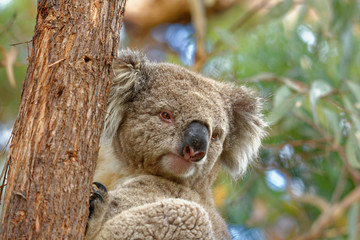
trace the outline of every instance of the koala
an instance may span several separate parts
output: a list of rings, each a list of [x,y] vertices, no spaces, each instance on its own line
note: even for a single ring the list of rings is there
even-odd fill
[[[225,222],[217,211],[213,199],[211,187],[218,174],[220,167],[225,167],[236,181],[244,172],[248,165],[257,155],[267,126],[262,117],[261,110],[261,99],[252,91],[246,87],[213,80],[174,64],[150,62],[142,53],[128,49],[120,51],[118,59],[113,64],[114,74],[101,141],[101,147],[94,178],[97,187],[91,201],[91,215],[88,221],[86,239],[231,239]]]

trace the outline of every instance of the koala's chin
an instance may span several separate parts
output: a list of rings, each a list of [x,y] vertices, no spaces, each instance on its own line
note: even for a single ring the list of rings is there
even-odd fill
[[[203,159],[199,162],[193,162],[177,155],[175,154],[168,154],[163,156],[162,156],[160,161],[163,169],[166,173],[179,177],[185,178],[190,177],[196,172],[197,167],[204,162],[206,158]]]

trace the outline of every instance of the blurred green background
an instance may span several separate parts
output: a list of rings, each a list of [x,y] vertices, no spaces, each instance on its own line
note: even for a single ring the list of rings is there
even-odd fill
[[[197,12],[146,27],[132,22],[130,14],[121,34],[121,47],[127,46],[141,48],[152,60],[174,62],[191,68],[197,64],[198,70],[207,76],[253,87],[264,97],[264,113],[270,125],[269,135],[265,141],[259,159],[239,182],[234,182],[223,171],[213,187],[216,204],[228,222],[235,239],[344,239],[355,240],[360,239],[359,207],[360,201],[360,10],[360,0],[329,0],[231,1],[226,7],[216,8],[218,1],[204,1],[207,14],[203,20],[208,27],[199,30],[190,20]],[[27,0],[0,0],[0,148],[4,150],[0,157],[1,167],[6,156],[6,147],[17,113],[31,45],[36,15],[36,2]],[[206,54],[201,62],[195,59],[200,31],[206,32],[203,44]],[[129,12],[133,6],[128,4]]]

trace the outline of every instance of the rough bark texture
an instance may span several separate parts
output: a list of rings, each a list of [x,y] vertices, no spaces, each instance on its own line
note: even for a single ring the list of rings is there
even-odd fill
[[[75,0],[71,1],[53,0],[39,0],[37,20],[33,41],[33,46],[29,65],[24,83],[19,113],[14,128],[9,158],[10,164],[4,207],[1,217],[0,231],[3,239],[81,239],[86,225],[90,187],[98,151],[99,139],[105,113],[105,105],[110,84],[111,62],[116,55],[123,13],[126,0]]]

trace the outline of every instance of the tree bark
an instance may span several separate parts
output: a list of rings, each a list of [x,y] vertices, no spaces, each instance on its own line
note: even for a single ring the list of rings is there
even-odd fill
[[[88,213],[88,199],[99,146],[99,140],[103,124],[108,93],[111,82],[110,77],[112,73],[111,62],[116,56],[125,4],[126,0],[75,0],[71,1],[49,0],[39,0],[32,52],[23,87],[19,113],[13,131],[9,154],[9,170],[6,193],[1,219],[0,231],[3,239],[83,239]]]

